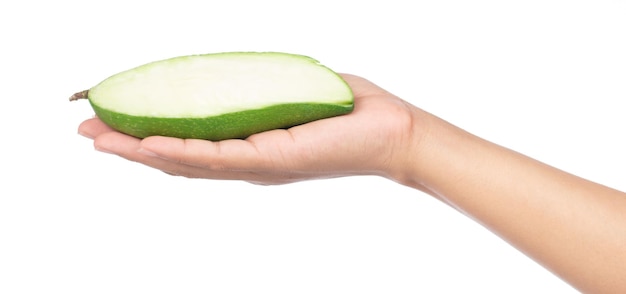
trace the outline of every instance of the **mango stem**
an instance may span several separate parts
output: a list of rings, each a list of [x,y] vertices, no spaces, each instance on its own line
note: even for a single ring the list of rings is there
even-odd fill
[[[72,95],[69,99],[71,101],[73,101],[81,99],[86,99],[88,98],[88,94],[89,90],[85,90],[80,92],[79,92]]]

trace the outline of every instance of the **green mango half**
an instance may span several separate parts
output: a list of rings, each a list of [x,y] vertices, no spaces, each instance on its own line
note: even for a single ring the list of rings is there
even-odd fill
[[[236,138],[245,138],[253,134],[274,129],[287,128],[317,120],[350,113],[355,105],[351,89],[339,75],[308,56],[275,52],[227,52],[177,57],[149,63],[111,76],[92,88],[73,95],[69,100],[88,99],[96,114],[105,124],[118,131],[140,138],[157,135],[184,138],[206,139],[215,141]]]

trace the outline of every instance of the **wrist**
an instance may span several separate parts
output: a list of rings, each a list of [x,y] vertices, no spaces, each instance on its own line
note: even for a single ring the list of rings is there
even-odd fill
[[[440,118],[414,106],[411,106],[411,126],[408,130],[406,137],[396,149],[395,156],[388,173],[389,178],[403,185],[418,189],[441,199],[438,184],[450,181],[455,175],[453,166],[461,166],[467,164],[468,155],[464,152],[469,150],[473,144],[480,144],[478,138]]]
[[[403,185],[424,190],[420,166],[424,161],[421,157],[428,157],[429,142],[431,135],[432,129],[436,127],[436,117],[414,106],[407,103],[408,114],[403,131],[399,133],[394,143],[390,145],[392,155],[386,168],[385,173],[386,177]]]

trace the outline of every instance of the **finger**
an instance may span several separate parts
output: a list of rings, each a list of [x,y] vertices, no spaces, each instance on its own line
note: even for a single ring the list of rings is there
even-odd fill
[[[103,131],[94,137],[94,146],[96,150],[117,155],[133,161],[140,161],[149,157],[137,152],[140,144],[140,139],[114,131]],[[94,124],[91,127],[95,129],[99,127],[105,128],[96,122],[91,122]]]
[[[145,164],[171,175],[181,176],[189,178],[196,178],[220,180],[237,180],[246,181],[254,184],[263,185],[273,185],[290,183],[305,180],[319,178],[328,178],[328,175],[318,175],[307,173],[295,173],[279,170],[256,171],[244,170],[211,169],[179,163],[157,157],[153,160],[142,162]]]
[[[94,148],[99,151],[116,155],[128,160],[140,163],[155,168],[172,175],[191,175],[195,170],[188,170],[186,166],[162,159],[140,151],[141,139],[130,136],[117,132],[112,131],[103,133],[94,138]],[[91,122],[94,128],[98,127],[98,122]]]
[[[243,172],[228,172],[209,170],[202,168],[172,161],[161,158],[141,150],[141,140],[118,132],[108,132],[98,135],[94,140],[94,147],[99,151],[117,155],[128,160],[140,163],[145,165],[162,171],[168,174],[193,178],[201,178],[227,180],[241,180],[267,182],[271,182],[267,176],[260,176],[253,173]]]
[[[79,125],[78,132],[81,135],[92,139],[104,133],[114,131],[110,127],[103,123],[99,118],[95,117],[95,118],[88,119],[84,121]]]
[[[259,144],[253,140],[240,140],[236,139],[213,142],[204,140],[188,139],[179,139],[167,137],[151,137],[144,139],[141,143],[142,152],[152,153],[156,156],[175,162],[217,171],[260,171],[280,168],[284,168],[276,158],[280,148],[285,149],[292,148],[295,143],[289,141],[289,135],[287,130],[275,130],[262,133],[263,144]]]

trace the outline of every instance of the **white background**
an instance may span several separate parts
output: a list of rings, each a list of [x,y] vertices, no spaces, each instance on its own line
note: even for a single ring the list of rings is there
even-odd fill
[[[79,122],[94,115],[86,101],[70,103],[67,98],[115,73],[154,60],[189,54],[229,51],[281,51],[312,56],[336,71],[362,75],[401,97],[476,134],[573,173],[625,191],[626,155],[624,100],[626,96],[626,2],[616,1],[319,1],[69,1],[49,1],[6,1],[0,4],[0,121],[1,180],[0,189],[0,293],[499,293],[577,293],[572,288],[468,218],[424,194],[381,178],[358,177],[266,187],[246,183],[177,178],[93,149],[91,141],[76,134]]]

